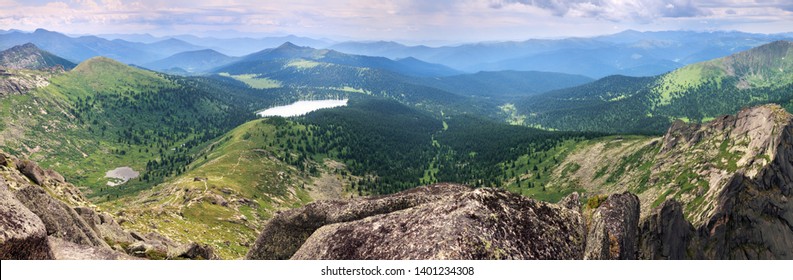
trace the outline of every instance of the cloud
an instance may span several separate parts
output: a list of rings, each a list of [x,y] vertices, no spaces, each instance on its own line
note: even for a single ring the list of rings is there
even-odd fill
[[[540,36],[549,37],[599,35],[631,28],[640,30],[711,29],[715,26],[726,26],[733,29],[742,29],[748,21],[755,25],[752,30],[765,33],[793,31],[793,0],[513,0],[327,0],[323,1],[307,0],[167,0],[0,0],[0,29],[15,29],[30,30],[42,28],[73,34],[129,33],[178,34],[188,33],[197,35],[224,36],[231,31],[253,34],[294,34],[318,37],[335,37],[365,39],[387,39],[410,38],[418,40],[497,40],[506,38],[516,40]]]
[[[497,9],[509,5],[526,5],[546,10],[559,17],[572,17],[595,18],[613,21],[625,21],[648,22],[658,18],[673,18],[705,16],[711,14],[706,10],[700,9],[690,0],[571,0],[567,1],[563,0],[493,0],[489,6]]]

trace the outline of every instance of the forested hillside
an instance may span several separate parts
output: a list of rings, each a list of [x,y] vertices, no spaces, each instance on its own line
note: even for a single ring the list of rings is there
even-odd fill
[[[662,133],[676,118],[689,122],[700,122],[710,120],[720,115],[733,114],[744,107],[767,103],[789,104],[793,98],[793,65],[788,58],[793,57],[793,43],[786,41],[778,41],[723,58],[690,65],[660,76],[640,78],[617,76],[607,77],[589,84],[530,97],[517,103],[518,111],[526,117],[526,124],[562,130],[582,130],[618,132]]]

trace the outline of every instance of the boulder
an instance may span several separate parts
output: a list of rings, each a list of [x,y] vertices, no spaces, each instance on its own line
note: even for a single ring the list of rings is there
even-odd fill
[[[471,189],[465,186],[450,184],[438,184],[432,186],[412,189],[392,195],[379,197],[368,197],[347,201],[339,201],[329,200],[314,202],[300,208],[284,211],[279,213],[265,224],[264,228],[248,253],[245,259],[287,259],[291,257],[314,231],[325,225],[358,220],[371,216],[394,212],[437,200],[442,197]]]
[[[621,194],[612,194],[599,206],[593,212],[588,225],[586,247],[584,255],[584,259],[624,260],[636,259],[637,253],[637,234],[640,210],[638,197],[630,193],[626,192]]]
[[[42,188],[36,185],[29,185],[15,192],[17,199],[40,218],[43,222],[47,231],[47,235],[60,238],[77,244],[93,246],[109,247],[96,233],[86,221],[73,209],[63,202],[56,199],[51,196]]]
[[[13,259],[31,260],[44,259],[53,259],[53,254],[47,239],[47,233],[44,223],[32,212],[16,199],[5,183],[4,179],[0,178],[0,259],[6,260]]]
[[[33,162],[29,160],[17,160],[16,165],[18,170],[33,182],[36,184],[41,185],[45,184],[47,179],[46,172]]]
[[[327,224],[314,231],[290,258],[295,259],[580,259],[583,254],[584,239],[583,220],[579,212],[553,204],[540,202],[501,190],[493,189],[480,189],[472,190],[465,186],[445,184],[418,188],[402,193],[383,197],[354,200],[348,203],[336,202],[338,207],[326,207],[327,217],[338,217],[355,213],[362,213],[360,206],[377,205],[381,208],[366,208],[371,215]],[[299,219],[316,210],[307,206],[274,217],[284,219]],[[254,248],[272,248],[270,244],[262,244],[261,235]],[[252,251],[247,256],[260,256],[261,252]],[[394,205],[397,200],[407,204]],[[427,202],[420,197],[432,197]],[[413,196],[422,193],[428,196]]]
[[[180,246],[168,253],[170,259],[180,258],[184,259],[203,260],[215,260],[220,259],[215,253],[213,248],[207,245],[202,245],[194,242]]]
[[[54,258],[60,260],[135,260],[140,259],[106,247],[92,246],[77,244],[55,237],[50,237],[49,242],[52,247]]]

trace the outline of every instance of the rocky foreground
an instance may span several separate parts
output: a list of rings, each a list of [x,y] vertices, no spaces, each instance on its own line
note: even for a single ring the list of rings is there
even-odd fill
[[[216,259],[213,249],[199,244],[180,244],[156,233],[141,234],[124,230],[114,219],[111,214],[100,211],[86,199],[76,187],[66,182],[60,174],[50,170],[44,170],[31,161],[18,159],[0,151],[0,259],[96,259],[103,260],[126,259]]]

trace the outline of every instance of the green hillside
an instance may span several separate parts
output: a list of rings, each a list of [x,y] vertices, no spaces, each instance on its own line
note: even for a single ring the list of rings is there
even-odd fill
[[[517,103],[518,113],[525,116],[525,124],[563,130],[587,130],[611,132],[625,132],[660,133],[676,118],[689,122],[703,122],[725,114],[732,114],[745,107],[767,103],[789,104],[793,98],[793,43],[788,41],[778,41],[722,58],[690,65],[660,76],[639,78],[617,76],[607,77],[589,84],[555,91],[527,98]]]
[[[62,173],[71,181],[87,188],[85,193],[98,198],[109,198],[151,186],[167,177],[181,173],[187,163],[192,161],[193,153],[207,142],[253,117],[252,110],[241,104],[250,98],[232,95],[218,89],[218,85],[207,86],[200,81],[168,76],[134,68],[106,58],[94,58],[82,63],[72,70],[52,78],[50,85],[23,95],[11,96],[0,100],[4,128],[0,134],[0,145],[13,153],[27,156]],[[104,177],[106,172],[125,165],[140,173],[139,177],[117,187],[108,186],[109,179]]]

